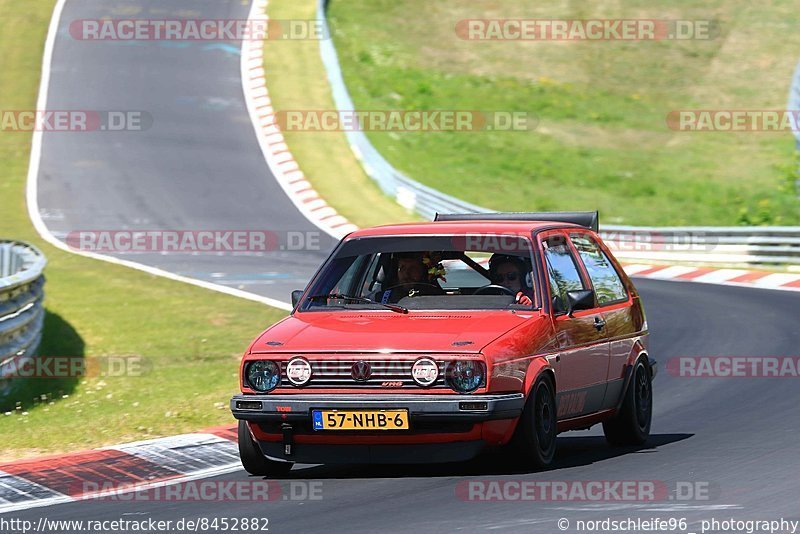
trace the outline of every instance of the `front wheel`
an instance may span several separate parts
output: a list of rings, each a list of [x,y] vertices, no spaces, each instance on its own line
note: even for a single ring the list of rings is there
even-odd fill
[[[515,438],[518,455],[524,464],[538,468],[548,468],[552,463],[555,455],[557,428],[557,414],[555,393],[552,381],[547,375],[538,377],[524,408]]]
[[[262,452],[251,436],[246,421],[238,421],[238,446],[241,463],[246,471],[252,475],[261,476],[282,476],[288,474],[293,465],[293,462],[283,462],[272,460],[264,456]]]
[[[613,418],[603,423],[603,428],[607,441],[612,445],[618,446],[631,445],[642,445],[647,441],[650,431],[652,415],[652,379],[649,369],[640,359],[634,367],[631,380],[619,413]]]

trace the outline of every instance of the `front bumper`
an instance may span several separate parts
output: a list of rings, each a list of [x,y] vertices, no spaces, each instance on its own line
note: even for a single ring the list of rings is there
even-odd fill
[[[523,393],[494,395],[342,394],[333,395],[297,394],[236,395],[231,400],[231,409],[235,418],[249,422],[263,454],[273,459],[305,463],[414,463],[463,461],[475,456],[488,445],[478,424],[495,420],[503,432],[521,415],[525,402]],[[311,413],[313,409],[370,410],[393,409],[408,409],[411,430],[378,433],[357,431],[313,431]]]
[[[255,395],[235,395],[230,402],[231,411],[236,419],[259,423],[286,423],[311,421],[311,409],[407,409],[413,426],[413,421],[436,422],[473,423],[501,419],[512,419],[520,416],[524,407],[525,401],[524,395],[519,393],[507,394],[465,395],[420,395],[416,394],[400,395],[371,395],[359,394],[311,395],[301,394],[285,395],[277,394]]]

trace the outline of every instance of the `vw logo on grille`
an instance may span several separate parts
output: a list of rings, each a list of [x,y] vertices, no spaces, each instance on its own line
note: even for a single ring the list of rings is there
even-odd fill
[[[371,376],[372,372],[370,364],[364,361],[359,361],[354,363],[351,369],[351,375],[354,380],[358,382],[366,382]]]

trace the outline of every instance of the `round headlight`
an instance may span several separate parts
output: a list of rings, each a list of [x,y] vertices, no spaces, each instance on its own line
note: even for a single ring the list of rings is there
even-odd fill
[[[294,358],[287,363],[286,370],[286,376],[290,383],[296,386],[301,386],[307,384],[311,377],[312,371],[310,363],[303,358]]]
[[[412,378],[417,384],[423,387],[429,387],[435,383],[439,375],[439,369],[437,363],[433,360],[429,358],[422,358],[416,361],[415,361],[412,367]]]
[[[484,383],[485,375],[485,369],[482,362],[473,360],[461,360],[450,363],[446,375],[447,381],[451,388],[462,393],[468,393],[477,389]]]
[[[261,392],[268,392],[275,388],[280,382],[281,377],[280,368],[277,363],[270,361],[254,361],[249,363],[246,369],[246,376],[248,384],[255,390]]]

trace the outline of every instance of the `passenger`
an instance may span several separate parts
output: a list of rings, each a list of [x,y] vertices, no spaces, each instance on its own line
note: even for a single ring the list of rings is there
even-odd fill
[[[498,254],[494,254],[490,259],[489,263],[490,273],[492,283],[503,286],[516,293],[516,303],[528,306],[532,305],[533,295],[532,288],[529,288],[527,281],[530,272],[522,258],[515,256]]]

